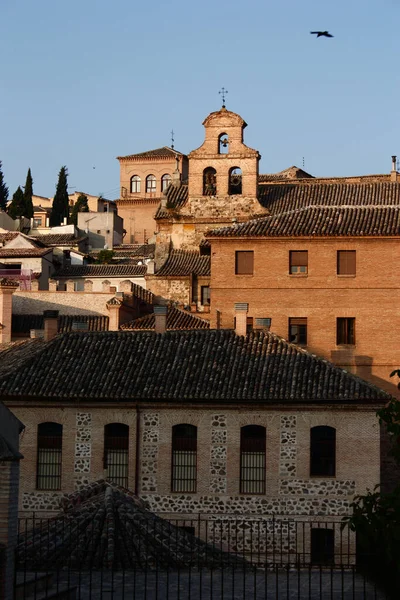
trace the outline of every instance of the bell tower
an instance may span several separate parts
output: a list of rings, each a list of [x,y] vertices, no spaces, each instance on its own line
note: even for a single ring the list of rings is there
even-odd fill
[[[258,165],[261,157],[258,151],[246,146],[243,141],[243,133],[247,124],[239,115],[226,109],[224,105],[219,111],[211,113],[203,122],[205,129],[205,141],[200,147],[189,154],[189,198],[212,197],[218,198],[237,197],[257,199]]]

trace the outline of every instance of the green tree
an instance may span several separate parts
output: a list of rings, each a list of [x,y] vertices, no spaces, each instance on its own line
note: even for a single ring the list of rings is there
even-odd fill
[[[89,212],[88,199],[86,195],[82,194],[80,194],[77,200],[72,209],[70,217],[70,223],[72,223],[76,226],[77,225],[78,217],[78,213],[81,212]]]
[[[20,186],[19,186],[16,191],[13,195],[12,200],[8,207],[8,213],[11,218],[16,219],[21,217],[24,213],[24,194]]]
[[[33,202],[32,198],[33,194],[33,181],[30,168],[29,168],[27,173],[26,182],[24,190],[24,216],[30,219],[33,218]]]
[[[66,166],[62,166],[60,170],[56,189],[56,193],[53,199],[52,209],[50,217],[50,226],[58,226],[62,224],[65,218],[69,218],[69,207],[68,186],[67,182],[68,172]]]
[[[0,210],[1,210],[5,211],[7,206],[9,192],[9,188],[5,185],[4,178],[2,170],[2,164],[0,160]]]
[[[99,252],[96,262],[98,264],[107,264],[111,263],[115,253],[111,250],[108,250],[104,249]]]

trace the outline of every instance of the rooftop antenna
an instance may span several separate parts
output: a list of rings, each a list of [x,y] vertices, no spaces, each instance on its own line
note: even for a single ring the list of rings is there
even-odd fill
[[[171,148],[174,149],[174,140],[175,142],[174,136],[174,132],[172,128],[171,133]]]
[[[226,108],[225,104],[225,100],[227,93],[228,95],[228,90],[226,90],[223,86],[222,88],[219,92],[219,93],[222,97],[222,108]]]

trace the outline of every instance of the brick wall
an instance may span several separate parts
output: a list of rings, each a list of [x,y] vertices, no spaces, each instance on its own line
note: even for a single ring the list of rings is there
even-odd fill
[[[334,239],[320,240],[212,240],[211,293],[211,326],[216,327],[216,310],[221,311],[221,327],[232,328],[234,321],[234,303],[245,302],[249,304],[248,317],[272,318],[271,330],[288,340],[288,317],[307,317],[307,341],[309,350],[334,362],[394,394],[399,391],[390,381],[389,373],[398,366],[400,344],[398,333],[400,326],[400,316],[395,308],[400,300],[400,289],[394,266],[400,253],[400,247],[397,240],[356,238],[343,240]],[[336,317],[356,317],[356,346],[336,346]],[[357,256],[356,276],[338,276],[336,272],[337,250],[356,250]],[[254,250],[254,275],[235,275],[235,250]],[[308,250],[308,275],[289,275],[289,254],[290,250]]]

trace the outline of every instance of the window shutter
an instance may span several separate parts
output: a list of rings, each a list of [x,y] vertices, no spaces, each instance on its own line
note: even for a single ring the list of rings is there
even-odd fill
[[[291,250],[290,255],[291,266],[306,267],[308,266],[308,251],[292,251]]]
[[[254,255],[254,251],[236,251],[236,274],[253,274]]]
[[[290,322],[290,326],[295,325],[307,325],[307,318],[303,318],[297,317],[299,318],[290,318],[289,321]]]
[[[356,275],[356,251],[338,251],[338,265],[337,273],[341,275]]]

